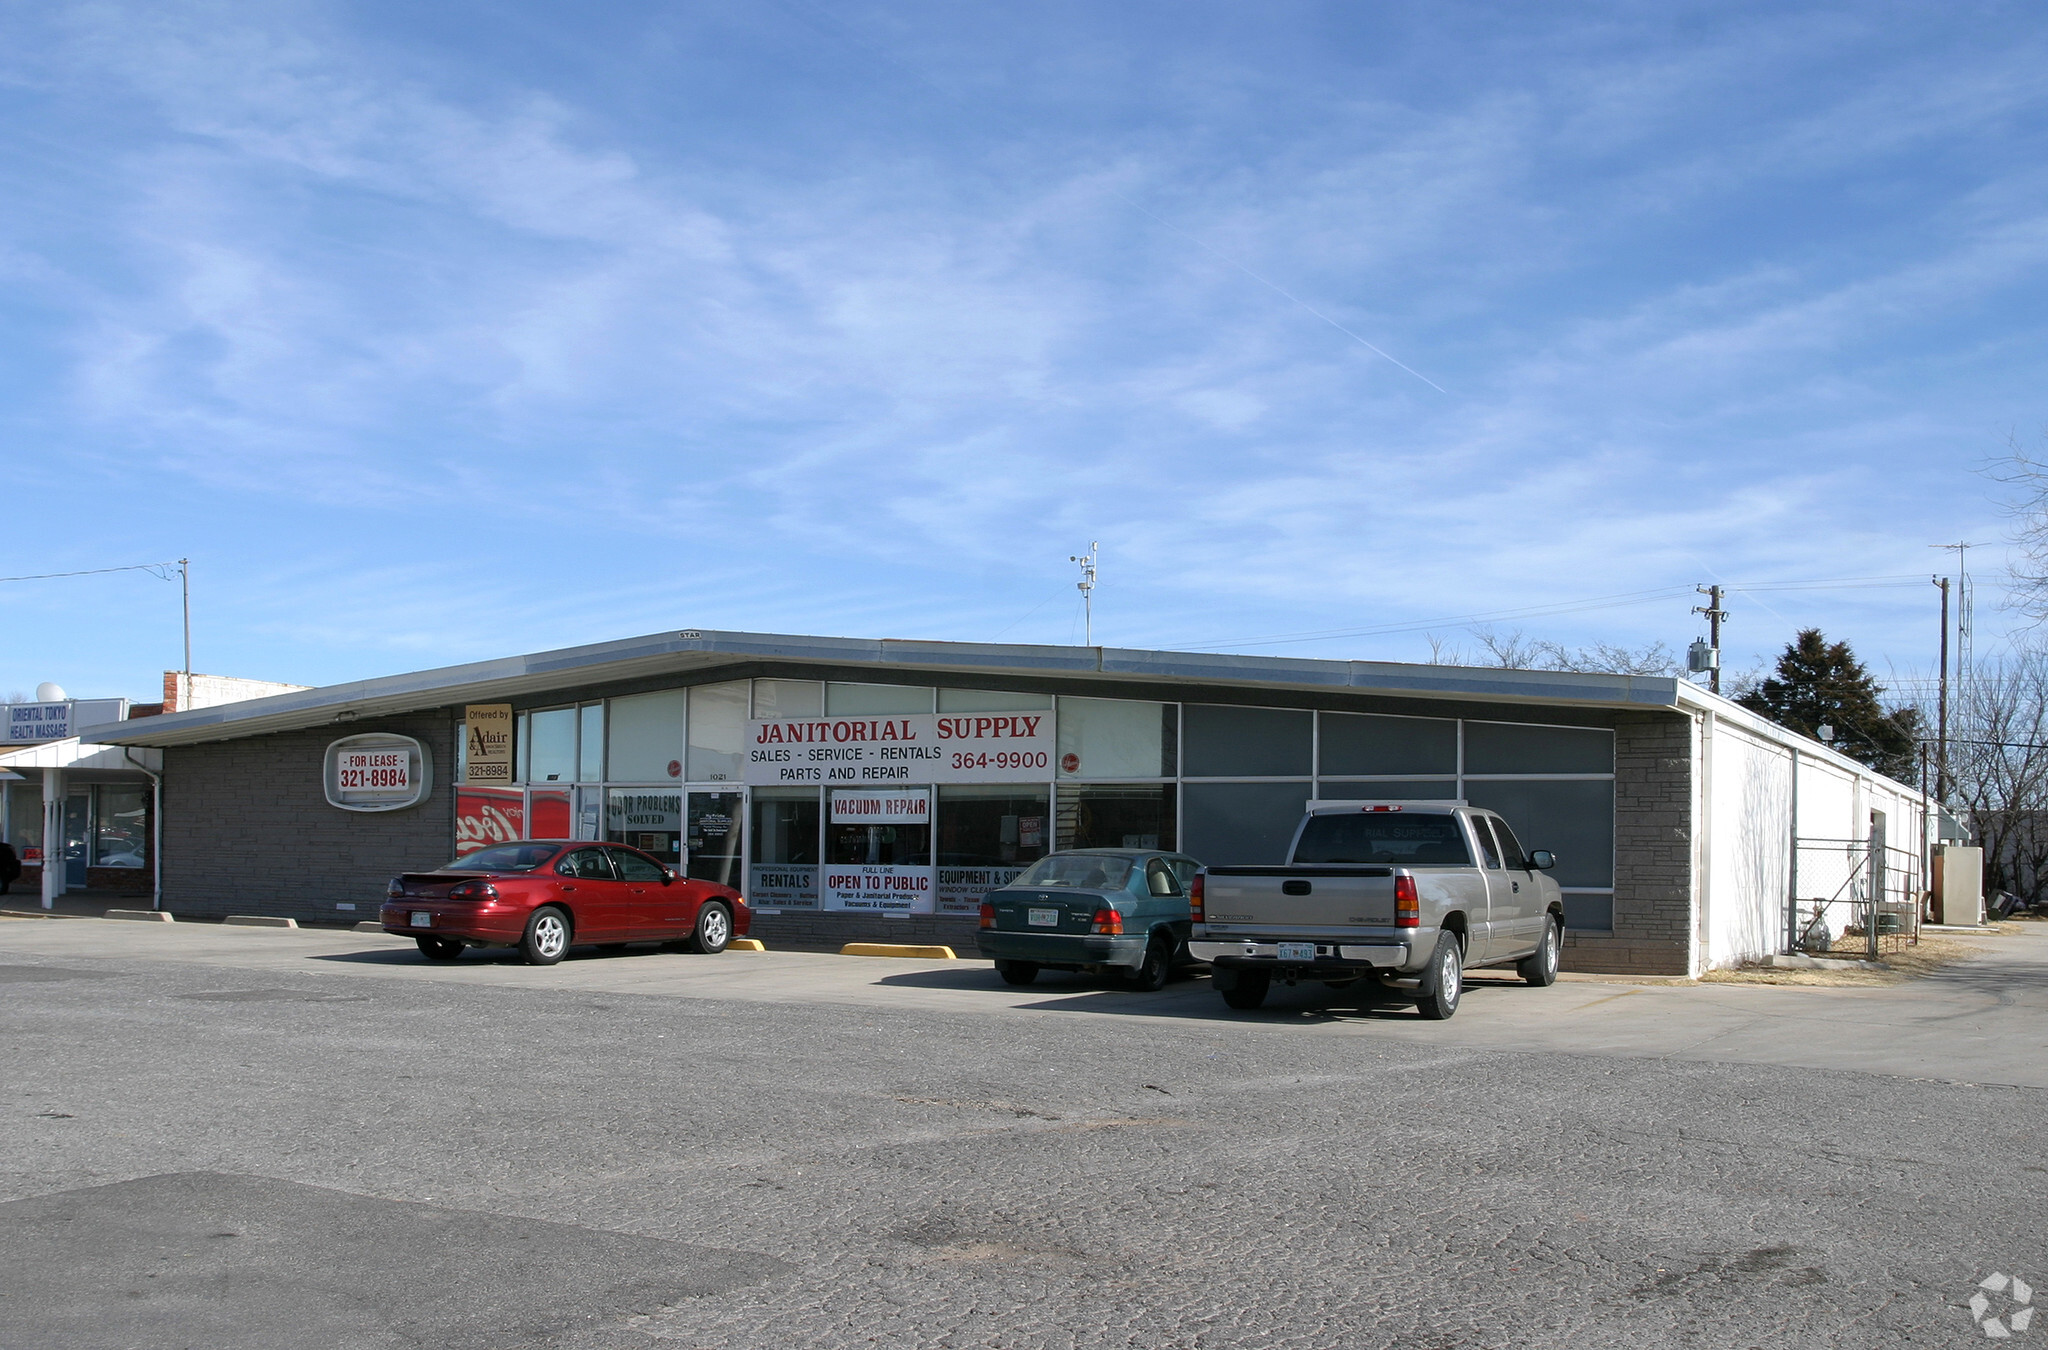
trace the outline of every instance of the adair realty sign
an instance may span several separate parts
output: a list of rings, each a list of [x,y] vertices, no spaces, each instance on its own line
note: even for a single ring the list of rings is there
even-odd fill
[[[748,724],[745,782],[752,786],[817,784],[855,786],[948,783],[1045,782],[1052,778],[1053,728],[1051,711],[989,714],[910,714],[755,721]]]

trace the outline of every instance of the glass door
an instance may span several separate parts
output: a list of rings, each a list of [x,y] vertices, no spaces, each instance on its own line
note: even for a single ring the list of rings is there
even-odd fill
[[[63,821],[63,834],[65,869],[65,884],[67,888],[83,888],[87,885],[88,845],[91,830],[90,791],[74,791],[65,798]]]
[[[687,794],[686,829],[686,875],[741,890],[744,795],[736,791],[692,791]]]

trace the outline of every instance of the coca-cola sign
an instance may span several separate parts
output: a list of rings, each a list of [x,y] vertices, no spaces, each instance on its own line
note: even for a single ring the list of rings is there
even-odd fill
[[[460,857],[490,845],[523,839],[523,794],[517,790],[463,788],[456,795],[456,856]]]

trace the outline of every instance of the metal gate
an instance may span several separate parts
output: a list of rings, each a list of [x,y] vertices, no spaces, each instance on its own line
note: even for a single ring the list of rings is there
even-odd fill
[[[1868,839],[1798,838],[1795,842],[1795,878],[1787,928],[1788,946],[1794,952],[1874,959],[1919,942],[1922,904],[1926,891],[1923,860],[1916,852],[1887,845],[1881,832]]]

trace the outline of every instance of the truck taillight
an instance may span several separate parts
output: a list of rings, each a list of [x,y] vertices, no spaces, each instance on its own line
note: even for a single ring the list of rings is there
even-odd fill
[[[1420,927],[1419,893],[1414,876],[1405,874],[1394,877],[1396,927]]]
[[[1204,918],[1205,890],[1205,880],[1203,875],[1199,873],[1192,878],[1190,889],[1189,900],[1192,921],[1201,922]]]
[[[979,907],[979,927],[985,929],[993,929],[996,925],[996,916],[994,906],[987,902],[982,902]]]
[[[1096,934],[1119,935],[1123,933],[1123,923],[1121,914],[1113,908],[1104,908],[1096,911],[1091,922],[1091,932]]]

